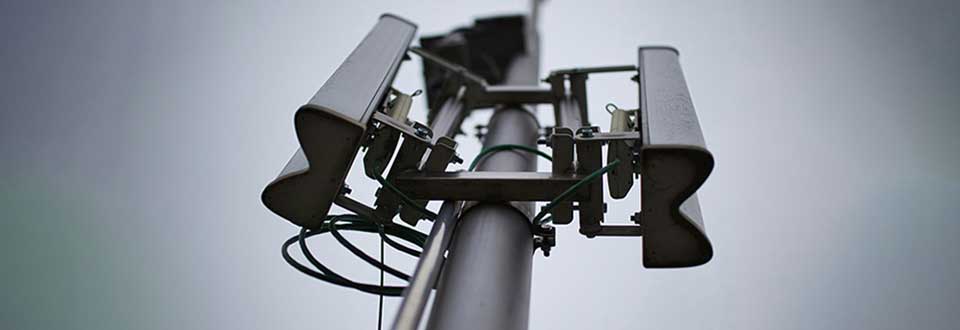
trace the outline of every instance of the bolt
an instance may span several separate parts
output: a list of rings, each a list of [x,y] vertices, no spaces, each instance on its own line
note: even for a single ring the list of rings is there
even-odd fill
[[[475,126],[476,134],[475,132],[475,136],[476,138],[481,139],[483,138],[485,134],[484,131],[486,130],[486,126],[481,124],[479,124]]]
[[[594,126],[595,127],[582,127],[577,130],[577,132],[580,136],[585,137],[593,137],[595,131],[598,131],[598,128]]]
[[[416,127],[415,130],[416,137],[417,136],[421,138],[425,138],[428,136],[429,132],[423,127]]]
[[[552,245],[543,238],[539,237],[535,237],[533,242],[534,248],[535,249],[540,249],[542,250],[545,257],[549,257]]]
[[[548,224],[542,224],[534,228],[534,234],[537,235],[545,237],[555,235],[555,227],[552,226]]]

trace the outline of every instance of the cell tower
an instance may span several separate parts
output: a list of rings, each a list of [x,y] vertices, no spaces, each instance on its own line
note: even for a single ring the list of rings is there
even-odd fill
[[[539,71],[539,38],[536,29],[538,6],[535,0],[529,15],[488,17],[444,35],[421,37],[419,47],[411,47],[418,26],[400,17],[386,13],[308,103],[295,112],[295,126],[300,147],[276,179],[265,188],[261,199],[269,209],[302,229],[283,244],[283,257],[299,270],[318,279],[377,295],[404,297],[392,329],[418,329],[431,291],[436,290],[427,329],[526,329],[528,323],[532,259],[536,248],[548,255],[555,242],[555,226],[572,224],[576,212],[580,233],[588,237],[642,236],[644,268],[694,267],[710,260],[714,252],[705,232],[696,194],[715,164],[706,146],[674,47],[639,47],[634,65],[557,69],[542,77]],[[387,273],[410,282],[406,287],[359,283],[343,277],[320,263],[305,244],[308,237],[329,232],[353,253]],[[638,86],[638,107],[630,110],[607,106],[611,116],[607,131],[591,123],[587,109],[587,77],[610,72],[632,72],[636,75],[622,83]],[[338,233],[343,230],[378,233],[386,244],[419,258],[414,274],[407,275],[364,253]],[[396,90],[391,85],[401,65],[413,55],[422,59],[429,119],[427,125],[407,119],[415,94]],[[474,110],[492,109],[493,114],[482,136],[483,148],[465,170],[447,170],[449,164],[462,163],[454,137],[461,132],[462,121]],[[624,225],[605,225],[604,180],[612,199],[623,199],[641,177],[639,209]],[[361,150],[365,175],[381,184],[372,207],[351,197],[345,178]],[[543,128],[531,106],[551,105],[556,119],[552,127]],[[299,263],[287,250],[297,243],[310,264]],[[424,219],[434,222],[429,235],[409,227]],[[552,162],[551,172],[536,172],[538,156]],[[329,215],[333,203],[354,214]],[[444,201],[437,213],[426,208],[428,201]],[[398,238],[421,247],[419,251],[390,237]],[[548,203],[538,210],[534,202]]]

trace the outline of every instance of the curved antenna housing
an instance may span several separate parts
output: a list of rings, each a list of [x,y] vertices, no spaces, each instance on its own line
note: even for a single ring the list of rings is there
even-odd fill
[[[637,124],[641,132],[640,154],[641,190],[641,210],[640,217],[643,228],[643,265],[648,268],[686,267],[700,265],[710,260],[713,254],[712,246],[706,235],[697,197],[695,192],[704,182],[712,170],[714,163],[713,157],[706,147],[688,89],[679,63],[677,50],[671,47],[640,47],[639,54],[640,115]]]
[[[415,34],[416,25],[402,18],[386,13],[341,65],[310,100],[297,111],[294,122],[301,147],[294,155],[277,178],[266,187],[262,194],[262,201],[272,211],[297,225],[312,228],[320,225],[340,191],[352,163],[365,138],[371,117],[382,105],[388,93],[401,62]]]

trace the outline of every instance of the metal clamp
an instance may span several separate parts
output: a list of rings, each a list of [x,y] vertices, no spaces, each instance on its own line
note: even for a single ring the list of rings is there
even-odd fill
[[[544,257],[549,257],[551,250],[556,244],[556,231],[555,227],[546,224],[537,226],[538,225],[533,225],[534,243],[534,250],[539,248],[543,253]]]

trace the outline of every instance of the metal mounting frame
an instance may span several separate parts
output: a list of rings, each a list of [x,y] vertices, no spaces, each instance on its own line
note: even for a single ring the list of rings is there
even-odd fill
[[[489,85],[485,79],[472,73],[466,68],[458,64],[450,62],[424,49],[412,46],[409,50],[423,59],[437,65],[453,74],[454,79],[444,86],[452,95],[456,94],[456,89],[467,87],[463,96],[467,110],[492,107],[501,104],[549,104],[555,102],[551,89],[534,86],[520,85],[515,86],[507,85]]]
[[[436,142],[431,149],[419,172],[424,173],[430,173],[443,172],[450,163],[454,161],[457,144],[454,140],[446,136],[438,137]],[[402,220],[412,225],[416,225],[419,220],[423,218],[423,214],[415,209],[409,208],[401,208],[400,216]],[[418,206],[423,207],[429,202],[429,199],[418,199],[415,201]]]
[[[540,172],[476,172],[458,171],[460,172],[426,173],[407,173],[394,178],[399,189],[413,199],[478,201],[493,202],[524,201],[549,201],[583,178],[579,175],[556,175],[552,173]],[[580,192],[575,195],[574,200],[582,200],[588,197],[586,193]]]
[[[382,112],[377,112],[373,114],[372,133],[367,142],[367,152],[364,157],[364,165],[367,176],[373,178],[383,174],[402,135],[403,141],[385,179],[393,183],[396,177],[412,173],[429,172],[443,172],[451,162],[462,162],[456,154],[457,143],[453,139],[446,136],[433,137],[434,133],[429,127],[418,122],[408,123]],[[388,190],[380,188],[377,193],[376,207],[371,218],[385,224],[399,213],[402,220],[414,226],[424,215],[414,209],[401,207],[400,197]],[[423,208],[430,199],[419,199],[414,202]],[[362,212],[368,211],[346,200],[346,206],[351,206]]]
[[[452,200],[497,202],[520,201],[550,201],[591,173],[603,167],[601,152],[603,145],[616,141],[632,141],[640,138],[640,132],[594,133],[595,127],[583,128],[576,137],[568,128],[555,128],[550,137],[554,158],[552,172],[448,172],[425,170],[417,171],[401,170],[395,175],[388,178],[405,194],[416,200]],[[588,237],[601,236],[639,236],[642,232],[637,225],[601,225],[606,208],[603,197],[603,180],[598,179],[590,183],[587,187],[573,194],[569,201],[563,202],[551,211],[555,224],[567,224],[571,222],[575,201],[580,215],[580,232]],[[579,167],[572,162],[575,149],[579,157]]]
[[[633,65],[619,65],[617,66],[605,66],[554,70],[543,81],[551,85],[550,91],[553,96],[553,103],[555,118],[560,122],[565,122],[564,118],[568,118],[572,115],[563,112],[568,109],[573,109],[573,107],[566,107],[561,103],[568,102],[574,102],[579,110],[580,126],[582,127],[591,126],[589,119],[587,101],[586,81],[589,75],[593,73],[607,73],[636,71],[637,67]],[[569,92],[566,85],[569,80]],[[575,129],[580,127],[570,127]]]
[[[574,137],[574,133],[570,128],[562,127],[554,127],[548,140],[552,151],[552,172],[556,175],[568,175],[576,173],[576,167],[574,155],[574,148],[575,144]],[[568,224],[572,222],[573,218],[573,202],[569,201],[557,203],[551,212],[551,216],[555,224]]]

